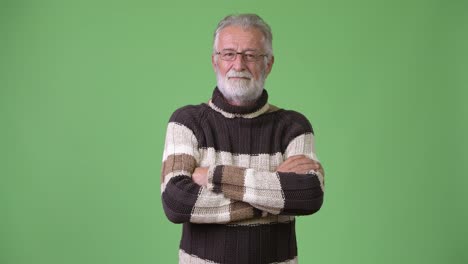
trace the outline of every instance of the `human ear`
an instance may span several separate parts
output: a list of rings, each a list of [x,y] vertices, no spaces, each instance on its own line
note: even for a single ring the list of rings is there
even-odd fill
[[[274,57],[273,54],[267,63],[266,68],[266,72],[267,76],[271,71],[274,63]]]
[[[211,57],[212,66],[214,71],[216,72],[217,64],[216,59],[214,54],[212,54]]]

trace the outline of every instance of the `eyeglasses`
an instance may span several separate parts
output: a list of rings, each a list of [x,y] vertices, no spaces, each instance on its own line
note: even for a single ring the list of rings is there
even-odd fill
[[[262,57],[264,57],[268,55],[266,54],[258,54],[257,52],[253,51],[238,52],[234,50],[224,50],[220,52],[217,52],[214,54],[221,55],[221,59],[227,61],[234,61],[236,58],[238,54],[242,56],[243,60],[247,62],[253,62],[257,61]]]

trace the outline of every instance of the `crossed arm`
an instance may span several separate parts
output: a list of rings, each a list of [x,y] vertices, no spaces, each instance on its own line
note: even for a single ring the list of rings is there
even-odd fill
[[[288,172],[300,174],[305,174],[312,170],[316,170],[322,172],[322,175],[324,175],[322,166],[319,162],[309,158],[303,155],[298,155],[290,157],[277,167],[277,172],[282,172],[286,173]],[[192,175],[192,178],[194,182],[201,186],[208,186],[208,173],[209,167],[196,167]]]
[[[207,168],[197,167],[199,156],[197,139],[189,128],[176,123],[170,123],[168,128],[163,159],[162,182],[161,186],[163,207],[169,220],[176,223],[190,222],[197,223],[224,223],[274,214],[300,215],[311,214],[320,209],[323,199],[323,172],[321,164],[306,156],[313,157],[307,147],[293,147],[294,151],[289,151],[289,156],[284,162],[280,164],[275,172],[265,171],[230,165],[218,165]]]
[[[296,155],[288,158],[279,166],[275,172],[264,171],[229,165],[221,165],[214,168],[196,168],[192,177],[195,183],[206,187],[216,193],[221,193],[226,197],[238,201],[244,202],[263,212],[274,214],[300,215],[311,214],[317,211],[321,206],[323,198],[323,178],[318,178],[323,175],[323,170],[320,163],[303,155]]]

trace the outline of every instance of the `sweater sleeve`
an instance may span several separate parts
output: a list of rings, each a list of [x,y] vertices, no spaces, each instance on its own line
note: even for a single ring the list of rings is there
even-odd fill
[[[205,187],[198,186],[192,179],[191,175],[199,163],[200,157],[197,140],[192,130],[186,126],[173,120],[169,122],[166,135],[161,176],[161,184],[162,202],[165,213],[169,220],[175,223],[191,222],[196,223],[224,223],[261,216],[262,212],[248,203],[228,198],[223,193],[215,193]]]
[[[306,174],[275,172],[264,171],[255,169],[235,166],[220,165],[213,168],[209,180],[209,187],[216,193],[221,193],[230,199],[246,202],[263,211],[273,214],[296,215],[306,215],[315,213],[320,209],[323,202],[324,190],[324,185],[323,170],[319,171],[311,171]],[[284,155],[284,159],[297,155],[305,155],[312,159],[317,160],[314,148],[314,133],[308,132],[295,137],[288,145]]]

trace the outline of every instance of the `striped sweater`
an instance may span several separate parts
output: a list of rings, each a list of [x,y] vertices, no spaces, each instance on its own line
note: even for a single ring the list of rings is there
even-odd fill
[[[179,263],[297,263],[297,250],[295,232],[295,216],[312,214],[319,210],[323,201],[323,171],[311,171],[306,174],[276,172],[276,168],[289,157],[301,154],[316,160],[313,129],[307,119],[299,113],[278,108],[268,104],[268,95],[265,89],[255,104],[250,106],[234,106],[227,103],[219,90],[215,88],[211,100],[206,104],[185,106],[175,111],[169,120],[164,147],[161,182],[162,202],[165,213],[169,220],[175,223],[183,223],[183,229],[179,252]],[[196,167],[208,167],[208,186],[202,187],[192,181],[191,176]]]

